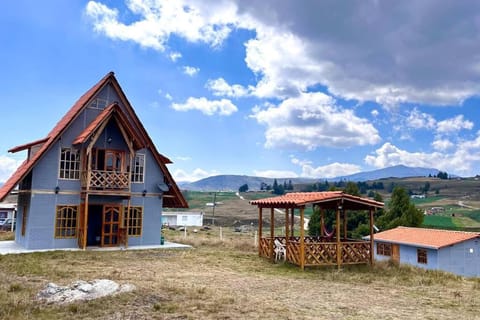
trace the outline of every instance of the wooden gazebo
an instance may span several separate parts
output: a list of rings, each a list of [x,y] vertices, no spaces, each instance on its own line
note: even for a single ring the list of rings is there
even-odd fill
[[[373,239],[374,211],[378,208],[383,208],[384,204],[367,198],[363,198],[346,194],[341,191],[331,191],[329,192],[308,192],[289,193],[279,196],[251,201],[250,204],[258,206],[259,219],[258,234],[258,245],[259,255],[274,260],[275,239],[279,241],[286,247],[286,260],[291,263],[297,265],[302,269],[306,266],[335,265],[339,267],[343,264],[373,264]],[[321,213],[321,229],[325,229],[323,223],[326,209],[336,211],[336,223],[333,236],[306,236],[304,228],[304,210],[307,205],[319,206]],[[361,210],[369,211],[370,241],[347,238],[347,216]],[[274,220],[275,212],[283,213],[283,209],[285,216],[285,236],[275,236],[275,227]],[[270,236],[262,235],[263,223],[263,211],[266,208],[270,209]],[[299,236],[294,236],[294,220],[295,210],[299,210],[300,221],[299,226]]]

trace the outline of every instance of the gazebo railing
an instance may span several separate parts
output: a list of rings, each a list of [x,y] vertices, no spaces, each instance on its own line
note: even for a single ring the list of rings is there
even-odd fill
[[[337,243],[325,238],[319,237],[305,237],[304,244],[305,251],[304,258],[304,266],[333,265],[337,265]],[[349,239],[341,239],[340,248],[341,264],[362,264],[369,263],[370,259],[370,242],[366,241]],[[287,261],[296,265],[301,265],[300,248],[300,237],[289,237],[288,242],[286,237],[273,237],[287,246],[286,253]],[[273,240],[271,237],[260,238],[260,255],[267,258],[273,258],[270,254],[270,245]]]

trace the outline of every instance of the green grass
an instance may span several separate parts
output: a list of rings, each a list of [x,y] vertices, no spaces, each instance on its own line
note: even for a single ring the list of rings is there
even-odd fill
[[[453,217],[446,216],[433,215],[429,216],[424,216],[423,226],[426,227],[435,227],[445,229],[454,229],[458,227],[454,222],[452,218]]]
[[[410,201],[417,206],[418,205],[423,205],[435,202],[441,200],[445,198],[444,196],[430,196],[423,199],[417,199],[419,198],[411,199]]]
[[[213,203],[215,198],[215,202],[222,202],[238,198],[234,192],[210,192],[188,191],[184,191],[184,196],[189,205],[189,210],[194,209],[205,208],[206,203]]]

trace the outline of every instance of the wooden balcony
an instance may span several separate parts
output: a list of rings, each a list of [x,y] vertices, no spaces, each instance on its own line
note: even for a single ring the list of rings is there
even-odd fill
[[[303,266],[337,265],[337,243],[323,237],[305,237],[304,245],[305,249],[303,260]],[[348,239],[340,241],[340,257],[342,264],[367,264],[370,260],[370,241],[365,241]],[[273,259],[273,253],[274,239],[279,240],[282,244],[286,245],[286,260],[291,263],[297,265],[301,265],[300,241],[299,237],[289,237],[287,242],[287,237],[276,237],[273,239],[269,237],[260,238],[260,255],[267,258]]]
[[[82,172],[81,183],[83,189],[94,190],[117,191],[129,191],[130,185],[130,176],[128,172],[107,171],[99,170],[93,170],[89,172],[86,171]]]

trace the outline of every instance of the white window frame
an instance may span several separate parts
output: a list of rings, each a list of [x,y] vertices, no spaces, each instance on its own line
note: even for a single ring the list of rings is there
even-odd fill
[[[131,182],[134,183],[144,183],[145,171],[145,154],[141,153],[136,153],[134,156],[132,169],[131,174]],[[137,167],[137,158],[139,158],[138,164],[139,164]],[[137,173],[141,170],[141,173]]]
[[[60,150],[59,165],[58,178],[64,180],[80,180],[80,168],[81,162],[80,155],[80,151],[73,148],[67,147],[61,147]],[[62,159],[63,155],[67,153],[68,152],[70,156],[69,159]],[[76,155],[77,159],[72,161],[71,156],[72,152]],[[62,161],[64,165],[62,170]],[[62,175],[63,172],[63,177]]]

